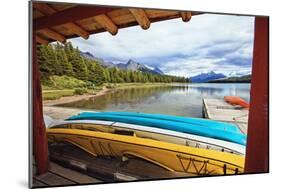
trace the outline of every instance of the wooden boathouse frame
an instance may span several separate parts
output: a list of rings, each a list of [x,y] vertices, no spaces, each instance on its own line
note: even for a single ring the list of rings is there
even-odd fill
[[[31,1],[32,24],[30,29],[31,33],[32,60],[31,64],[32,74],[32,123],[31,127],[33,142],[32,152],[34,156],[37,166],[37,174],[42,174],[47,171],[49,162],[48,155],[48,147],[45,126],[43,118],[42,95],[40,80],[39,65],[38,67],[36,48],[37,44],[47,44],[51,42],[58,41],[64,44],[67,39],[77,37],[88,39],[90,35],[102,32],[108,32],[112,35],[116,35],[120,29],[138,25],[144,29],[148,29],[151,23],[166,20],[180,18],[187,23],[192,17],[204,13],[191,11],[181,11],[156,9],[130,8],[89,5],[84,5],[61,3],[52,3]],[[248,130],[245,167],[245,173],[269,172],[269,17],[263,16],[256,16],[255,21],[253,59],[251,88],[250,99],[251,99],[249,113]]]

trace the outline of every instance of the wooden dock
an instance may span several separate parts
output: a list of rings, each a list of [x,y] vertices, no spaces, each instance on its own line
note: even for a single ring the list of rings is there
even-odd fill
[[[141,180],[151,180],[169,178],[189,177],[189,175],[184,173],[170,172],[160,167],[140,159],[135,158],[124,161],[120,158],[104,157],[95,157],[72,145],[64,143],[58,144],[49,144],[49,152],[50,164],[48,172],[40,176],[36,175],[36,166],[33,162],[33,187],[61,186],[66,185],[66,186],[84,184],[91,184],[106,183],[130,181]],[[213,120],[232,123],[236,125],[243,133],[247,134],[248,110],[237,106],[233,106],[227,103],[222,99],[203,99],[203,113],[204,117]],[[60,119],[61,120],[85,110],[79,109],[50,106],[43,106],[44,114],[56,119]]]
[[[170,178],[188,177],[189,175],[185,173],[173,172],[168,171],[159,166],[137,158],[129,158],[124,161],[122,158],[104,157],[95,157],[75,146],[68,143],[57,143],[53,144],[49,144],[49,154],[50,162],[49,171],[42,175],[36,175],[36,164],[33,162],[33,187],[61,186],[65,185],[66,186],[84,184],[113,183],[111,182],[125,182],[139,180],[150,180]]]
[[[234,106],[229,104],[222,99],[216,99],[206,98],[204,99],[203,100],[203,116],[206,118],[213,120],[231,123],[236,125],[241,131],[242,133],[247,134],[248,120],[248,118],[249,110],[241,107],[239,106]]]
[[[120,182],[140,180],[151,180],[169,178],[188,177],[189,175],[185,173],[171,172],[153,164],[143,160],[134,158],[124,161],[120,157],[119,159],[110,157],[95,157],[75,146],[65,143],[58,144],[49,144],[49,154],[50,164],[48,172],[42,175],[36,175],[36,165],[33,160],[33,187],[65,186],[84,184],[94,184],[105,183]],[[65,119],[82,111],[86,111],[88,110],[50,106],[44,106],[43,108],[44,114],[49,116],[54,119],[59,120]]]

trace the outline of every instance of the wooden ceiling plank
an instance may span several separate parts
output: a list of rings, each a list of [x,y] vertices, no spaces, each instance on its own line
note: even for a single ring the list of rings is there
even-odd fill
[[[70,31],[85,39],[88,39],[89,37],[89,33],[85,30],[79,26],[75,23],[69,22],[71,23],[68,23],[64,24],[64,28],[65,27]],[[46,15],[51,15],[56,13],[57,11],[55,9],[44,3],[35,3],[34,2],[33,7],[42,13]]]
[[[37,3],[33,3],[33,8],[34,8],[39,11],[45,15],[51,15],[55,13],[57,13],[55,12],[57,11],[48,5],[44,3],[40,3],[41,2]]]
[[[102,14],[106,14],[108,12],[115,10],[114,8],[103,7],[95,6],[83,5],[85,6],[80,5],[82,6],[77,6],[54,13],[54,14],[38,18],[33,21],[35,30],[40,30],[46,28],[50,28],[55,26],[77,21],[83,19],[90,17],[95,16]]]
[[[118,32],[118,28],[109,17],[104,14],[100,15],[94,17],[95,21],[99,24],[106,30],[113,35],[116,35]]]
[[[192,13],[190,12],[182,12],[180,13],[183,21],[186,22],[190,21],[192,17]]]
[[[44,35],[45,35],[50,38],[60,42],[63,43],[67,42],[66,41],[65,37],[62,35],[52,30],[48,29],[44,29],[37,31],[41,33]]]
[[[144,29],[148,29],[150,26],[150,21],[145,12],[143,9],[129,9],[129,10],[135,18],[139,25]]]
[[[36,36],[36,42],[41,44],[48,45],[49,42],[46,40],[38,36]]]
[[[65,27],[72,32],[85,39],[88,39],[90,34],[85,30],[81,28],[81,27],[74,23],[70,22],[71,23],[64,24]]]

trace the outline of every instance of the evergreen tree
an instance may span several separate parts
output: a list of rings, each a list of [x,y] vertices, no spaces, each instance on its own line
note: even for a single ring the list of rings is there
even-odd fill
[[[85,63],[83,58],[81,57],[79,49],[78,48],[74,50],[73,50],[71,54],[70,53],[70,58],[69,62],[71,63],[73,68],[74,76],[75,77],[78,79],[86,81],[88,78],[88,72],[87,67]]]
[[[55,46],[56,53],[57,57],[58,64],[59,64],[61,69],[61,73],[58,75],[62,75],[73,76],[73,70],[72,65],[68,60],[66,53],[63,46],[58,43]]]
[[[85,81],[91,85],[93,82],[96,86],[106,82],[114,83],[133,82],[164,82],[168,83],[173,82],[189,82],[188,78],[148,73],[143,72],[139,71],[121,70],[115,67],[111,68],[107,68],[102,66],[99,62],[83,58],[80,53],[78,48],[75,49],[70,42],[69,42],[64,45],[58,43],[54,45],[39,45],[37,48],[38,61],[41,74],[42,81],[46,81],[49,80],[50,76],[56,75],[61,76],[63,75],[75,77],[76,78]]]

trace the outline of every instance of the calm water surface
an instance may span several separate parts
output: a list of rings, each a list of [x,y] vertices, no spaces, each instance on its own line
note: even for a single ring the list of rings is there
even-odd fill
[[[137,112],[156,113],[194,117],[202,117],[202,98],[217,98],[221,99],[227,95],[232,95],[239,96],[249,102],[250,90],[250,84],[209,84],[174,84],[167,86],[140,87],[125,89],[120,89],[102,96],[70,103],[62,105],[65,107],[72,107],[97,111],[130,111]]]

